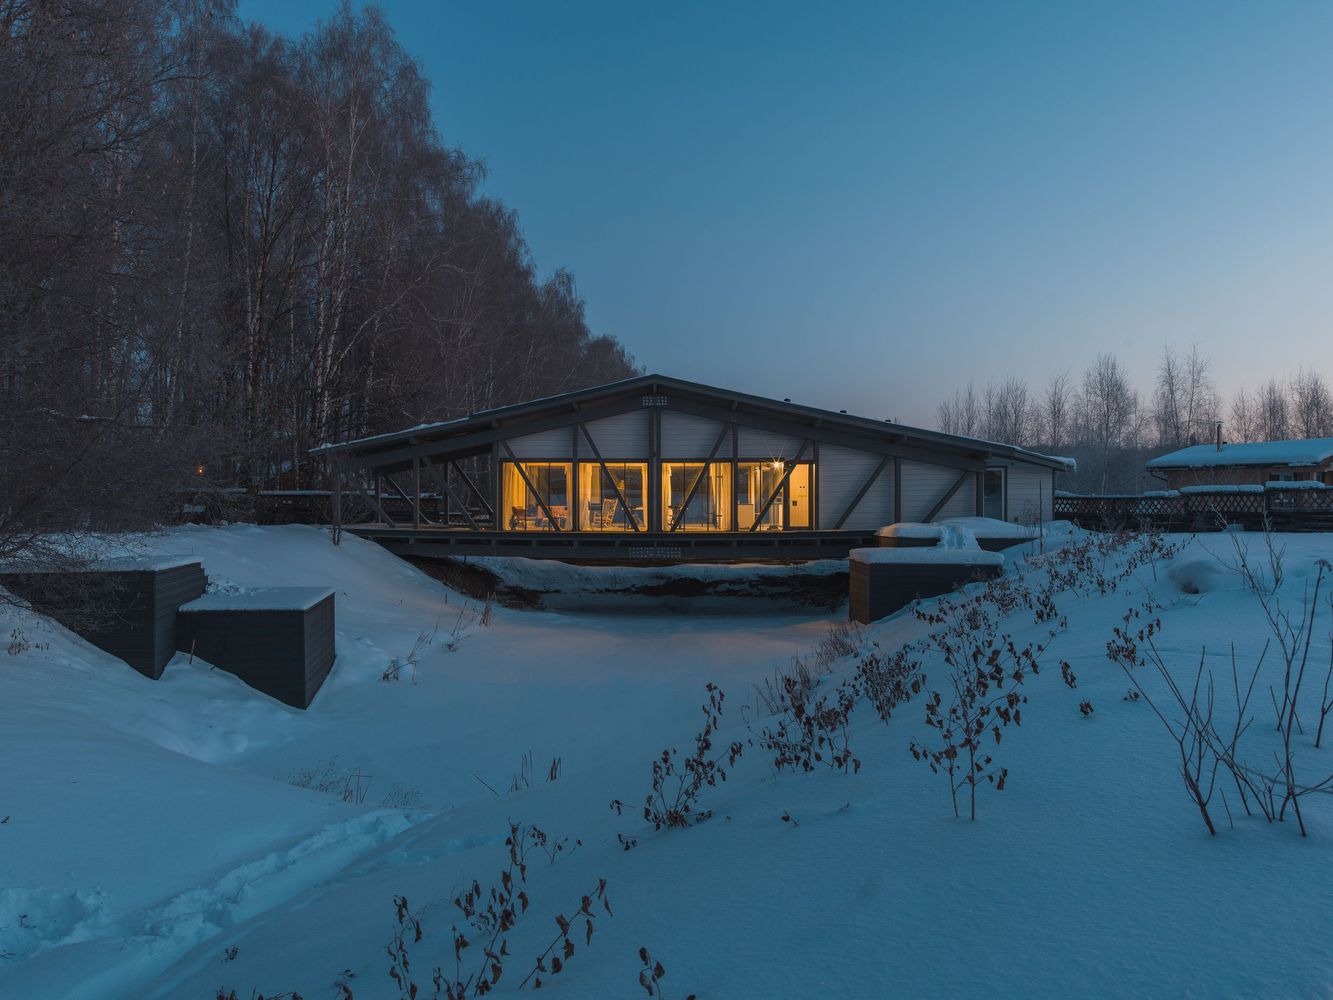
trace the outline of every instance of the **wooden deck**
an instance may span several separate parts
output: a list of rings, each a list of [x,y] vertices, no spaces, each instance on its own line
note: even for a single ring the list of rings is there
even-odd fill
[[[666,532],[505,532],[434,527],[389,527],[377,524],[347,525],[347,532],[377,542],[393,553],[423,558],[455,558],[465,556],[502,556],[594,562],[675,561],[787,561],[846,557],[851,548],[876,545],[874,531]]]

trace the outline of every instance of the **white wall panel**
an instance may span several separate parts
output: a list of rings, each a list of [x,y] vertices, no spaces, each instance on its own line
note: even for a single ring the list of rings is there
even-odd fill
[[[1043,467],[1016,463],[1009,467],[1007,477],[1007,521],[1029,523],[1038,518],[1043,521],[1051,520],[1053,511],[1053,479],[1052,470]]]
[[[818,488],[819,528],[832,529],[881,460],[880,455],[821,443],[817,473]],[[878,528],[893,523],[893,465],[891,459],[842,526],[843,530]]]
[[[646,461],[649,454],[649,411],[639,410],[589,422],[586,426],[604,460],[610,461],[614,459]],[[581,458],[591,458],[593,453],[580,433],[579,448]]]
[[[661,454],[664,459],[703,459],[708,455],[725,425],[721,422],[685,413],[664,409],[661,413]],[[731,459],[731,442],[725,438],[718,452],[718,459]]]
[[[778,433],[740,426],[738,432],[738,449],[740,459],[758,459],[763,460],[794,459],[802,444],[802,439]],[[808,447],[804,458],[809,460],[812,456],[812,450]]]
[[[519,459],[549,459],[556,458],[571,459],[573,454],[573,437],[576,427],[566,427],[510,439],[508,445]],[[507,456],[501,446],[501,458],[506,460]]]
[[[902,520],[906,522],[921,522],[960,475],[960,470],[913,461],[903,461],[901,465],[902,481]],[[970,475],[946,506],[935,517],[936,522],[951,517],[976,515],[976,492],[975,475]]]

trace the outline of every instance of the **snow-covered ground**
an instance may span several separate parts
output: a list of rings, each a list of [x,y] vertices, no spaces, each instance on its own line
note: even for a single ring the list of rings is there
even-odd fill
[[[640,815],[653,759],[668,745],[691,751],[708,681],[728,693],[717,744],[749,740],[766,721],[755,687],[812,650],[842,616],[601,615],[493,609],[486,625],[480,607],[374,546],[349,537],[337,548],[313,528],[178,529],[143,541],[147,552],[196,554],[221,592],[273,586],[333,587],[337,594],[338,663],[309,711],[292,710],[180,655],[156,684],[42,619],[2,608],[0,674],[0,997],[213,998],[219,988],[330,997],[340,976],[359,999],[398,996],[384,948],[395,931],[393,896],[406,895],[424,927],[411,969],[428,996],[431,967],[454,968],[452,898],[476,879],[486,889],[504,866],[510,820],[571,838],[556,863],[531,863],[526,888],[532,905],[513,932],[499,993],[515,990],[557,925],[603,877],[614,913],[544,987],[560,997],[639,996],[640,946],[665,965],[667,998],[952,996],[1327,996],[1333,993],[1333,955],[1325,941],[1333,909],[1333,801],[1311,794],[1302,803],[1310,833],[1244,816],[1233,794],[1212,838],[1182,789],[1174,743],[1105,652],[1113,625],[1150,594],[1162,605],[1159,649],[1188,680],[1206,644],[1222,711],[1230,704],[1230,644],[1251,665],[1269,635],[1256,599],[1233,569],[1232,535],[1201,536],[1167,564],[1145,564],[1113,594],[1064,592],[1057,600],[1069,621],[1024,685],[1029,701],[996,752],[1010,772],[1004,792],[981,789],[977,822],[955,819],[944,780],[910,755],[909,742],[927,735],[921,698],[883,722],[862,702],[848,730],[860,772],[775,773],[756,744],[699,803],[715,815],[697,826],[655,833]],[[1330,653],[1330,609],[1321,595],[1296,761],[1312,777],[1333,772],[1333,746],[1315,750],[1311,736]],[[1321,535],[1287,536],[1282,600],[1298,608],[1333,542]],[[863,631],[884,653],[923,636],[929,626],[906,612]],[[361,802],[292,784],[295,775],[357,772]],[[1272,742],[1268,674],[1251,706],[1256,757]],[[1047,634],[1025,611],[1004,624],[1021,643]],[[528,752],[533,762],[531,786],[508,791]],[[844,657],[822,684],[829,691],[855,667]],[[1149,668],[1136,675],[1154,698],[1164,693]],[[941,663],[926,659],[932,688],[944,680]],[[1011,573],[1032,546],[1006,551]],[[1078,675],[1076,689],[1061,680],[1061,659]],[[402,664],[398,681],[380,680],[394,658]],[[559,780],[544,780],[552,758],[560,758]],[[1047,537],[1048,550],[1079,536]]]

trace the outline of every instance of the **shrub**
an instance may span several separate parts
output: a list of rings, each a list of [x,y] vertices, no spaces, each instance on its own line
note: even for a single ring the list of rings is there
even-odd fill
[[[569,838],[551,838],[537,827],[511,823],[506,845],[510,859],[494,884],[485,888],[476,880],[452,902],[464,918],[465,928],[450,928],[455,961],[452,974],[435,965],[431,978],[435,998],[456,1000],[487,995],[499,985],[511,956],[509,936],[529,909],[527,856],[535,849],[554,863]],[[612,914],[604,879],[600,879],[589,893],[582,896],[570,919],[558,912],[553,919],[559,931],[538,956],[516,988],[541,988],[543,975],[559,975],[577,949],[573,936],[581,930],[584,946],[591,942],[599,916]],[[416,1000],[422,990],[412,974],[411,946],[424,939],[423,923],[404,896],[394,896],[396,929],[386,951],[392,961],[387,975],[395,982],[402,1000]]]
[[[651,791],[645,798],[643,815],[656,831],[691,826],[710,818],[713,811],[698,809],[701,792],[706,787],[713,787],[727,779],[727,770],[721,765],[733,766],[744,750],[741,743],[733,742],[717,756],[710,756],[713,749],[713,737],[719,727],[725,695],[714,683],[706,684],[707,700],[701,707],[705,720],[703,729],[696,735],[694,752],[681,761],[676,748],[665,748],[652,765]],[[636,839],[622,837],[621,841],[627,851],[636,843]],[[625,804],[618,799],[612,801],[611,808],[619,814]]]

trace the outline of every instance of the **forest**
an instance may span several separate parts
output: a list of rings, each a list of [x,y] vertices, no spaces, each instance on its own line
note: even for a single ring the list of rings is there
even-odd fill
[[[1286,380],[1272,376],[1252,390],[1242,386],[1228,400],[1220,394],[1211,375],[1211,362],[1194,344],[1186,353],[1165,345],[1150,390],[1141,392],[1123,365],[1113,354],[1102,353],[1078,376],[1066,371],[1055,374],[1044,387],[1034,390],[1021,377],[1009,377],[979,389],[972,382],[938,405],[935,422],[942,431],[1024,446],[1077,460],[1077,470],[1060,478],[1063,490],[1086,493],[1135,493],[1163,486],[1143,469],[1146,460],[1193,444],[1213,442],[1220,429],[1224,442],[1245,442],[1333,436],[1333,394],[1317,369],[1302,369]]]
[[[317,444],[626,377],[638,370],[616,338],[591,333],[571,273],[538,274],[513,210],[481,191],[483,165],[446,141],[431,122],[430,84],[378,10],[343,8],[300,39],[283,37],[237,17],[232,0],[108,0],[90,4],[0,0],[0,422],[0,548],[22,549],[22,539],[70,526],[119,527],[160,516],[182,488],[301,489],[324,485],[306,451]]]

